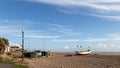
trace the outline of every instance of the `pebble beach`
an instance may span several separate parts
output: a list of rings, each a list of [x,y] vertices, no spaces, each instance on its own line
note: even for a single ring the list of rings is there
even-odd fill
[[[25,59],[25,61],[29,64],[27,65],[31,68],[120,68],[120,55],[97,55],[99,54],[91,55],[78,55],[70,54],[73,56],[65,56],[69,53],[51,53],[54,54],[50,57],[41,57],[30,59]]]

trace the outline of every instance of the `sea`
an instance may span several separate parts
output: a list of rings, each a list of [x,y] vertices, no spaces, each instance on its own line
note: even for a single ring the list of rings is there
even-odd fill
[[[93,52],[93,54],[97,54],[104,55],[120,55],[120,52]]]

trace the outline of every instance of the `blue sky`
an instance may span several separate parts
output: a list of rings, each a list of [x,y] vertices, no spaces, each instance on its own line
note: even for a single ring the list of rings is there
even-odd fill
[[[1,0],[0,3],[0,37],[4,37],[9,39],[11,45],[14,44],[21,44],[21,30],[24,29],[25,33],[25,48],[28,49],[43,49],[43,44],[45,49],[45,50],[58,51],[74,51],[79,49],[81,48],[76,48],[77,45],[82,46],[82,49],[86,49],[90,46],[93,51],[120,51],[120,12],[120,1],[118,0],[88,0],[90,1],[84,0],[16,0]]]

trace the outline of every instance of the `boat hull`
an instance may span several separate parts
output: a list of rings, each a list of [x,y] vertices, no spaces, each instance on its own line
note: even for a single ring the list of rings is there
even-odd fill
[[[75,54],[78,55],[86,55],[91,54],[91,51],[76,51]]]

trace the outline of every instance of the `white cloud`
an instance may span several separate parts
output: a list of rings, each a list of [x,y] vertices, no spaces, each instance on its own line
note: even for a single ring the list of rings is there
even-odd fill
[[[120,19],[120,15],[119,11],[120,13],[120,7],[119,9],[120,5],[120,0],[27,0],[29,1],[43,3],[55,5],[60,7],[62,7],[58,9],[61,11],[60,9],[62,9],[62,12],[73,13],[73,14],[75,13],[79,14],[83,13],[81,14],[86,14],[98,17],[112,19]]]
[[[54,39],[51,41],[56,42],[80,42],[82,40],[74,39]]]
[[[93,38],[89,39],[83,40],[83,42],[103,42],[108,41],[110,40],[106,38],[106,39],[101,38],[103,39],[96,38]]]
[[[119,41],[120,43],[120,34],[118,33],[114,34],[108,34],[103,37],[105,38],[90,38],[82,41],[89,44],[90,45],[92,45],[93,50],[99,51],[119,51],[120,45]],[[98,50],[96,50],[96,49],[97,49]]]
[[[68,26],[66,26],[55,24],[51,24],[52,28],[51,26],[50,30],[54,31],[65,34],[70,35],[77,35],[82,33],[76,32],[74,31],[76,30],[74,30]]]
[[[108,34],[107,37],[108,35],[109,39],[111,39],[113,41],[120,41],[120,34]]]
[[[9,21],[6,19],[0,19],[0,23],[4,23]]]
[[[11,26],[13,27],[9,26],[0,26],[0,35],[14,36],[22,37],[21,36],[22,32],[20,31],[22,31],[19,27]],[[40,35],[43,33],[47,33],[45,31],[41,30],[25,29],[24,28],[24,33],[25,37],[32,38],[57,38],[61,36],[51,36],[45,35],[47,36]]]
[[[33,1],[43,3],[52,4],[62,6],[72,7],[70,6],[78,7],[85,6],[83,7],[88,7],[96,9],[107,10],[116,11],[116,10],[120,11],[120,7],[119,9],[120,5],[119,6],[120,2],[119,0],[105,0],[107,1],[103,0],[30,0]],[[111,6],[111,4],[112,4],[112,5]],[[108,9],[108,7],[109,7],[109,8]]]
[[[101,48],[104,48],[108,46],[108,45],[101,43],[100,42],[97,46]]]
[[[61,28],[70,27],[70,26],[61,25],[57,24],[48,24],[52,26]]]
[[[1,34],[12,35],[17,35],[20,34],[16,32],[17,28],[12,28],[11,26],[7,26],[3,25],[5,26],[0,26],[0,32]]]
[[[115,48],[119,48],[120,44],[109,44],[100,42],[97,46],[99,48],[109,48],[114,49]]]
[[[65,49],[69,49],[69,46],[65,46]]]
[[[44,24],[40,23],[42,24],[37,24],[37,25],[37,26],[41,25],[47,27],[45,29],[41,28],[39,29],[34,27],[33,29],[33,25],[36,25],[36,24],[34,24],[35,23],[29,20],[19,21],[17,21],[4,19],[2,20],[1,18],[0,23],[1,21],[0,26],[1,31],[0,29],[1,36],[2,35],[17,36],[21,36],[21,29],[24,29],[25,35],[25,37],[34,38],[59,38],[63,36],[64,34],[64,36],[68,35],[66,36],[70,35],[74,35],[79,34],[76,32],[72,29],[70,28],[72,27],[60,25],[58,24]],[[54,30],[55,33],[53,33]],[[21,22],[23,23],[20,23]],[[60,35],[57,35],[58,34]]]
[[[93,14],[87,14],[85,15],[89,15],[97,17],[109,19],[119,21],[120,20],[120,16],[119,16],[115,15],[117,16],[113,15],[115,16],[109,15],[105,15]]]
[[[56,38],[60,38],[62,36],[46,36],[34,35],[27,35],[29,36],[24,36],[30,38],[40,39],[45,38],[45,39]]]
[[[105,38],[91,38],[83,40],[83,42],[107,42],[111,41],[114,42],[112,41],[117,42],[119,42],[120,40],[120,34],[109,34],[105,35]]]

